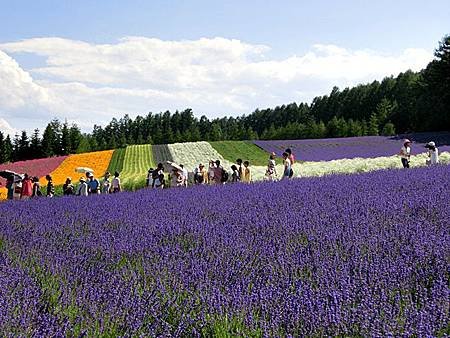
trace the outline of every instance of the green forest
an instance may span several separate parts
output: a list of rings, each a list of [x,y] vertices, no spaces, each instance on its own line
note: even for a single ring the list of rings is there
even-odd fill
[[[352,88],[341,89],[334,87],[330,94],[314,98],[311,103],[294,103],[266,109],[258,109],[250,114],[237,117],[225,117],[211,120],[204,116],[197,118],[191,108],[183,111],[152,113],[132,119],[127,115],[119,119],[114,118],[104,127],[95,125],[91,133],[81,133],[78,126],[55,120],[51,121],[42,133],[37,128],[31,136],[24,131],[12,138],[0,133],[0,163],[99,150],[120,148],[134,144],[166,144],[180,142],[205,140],[210,141],[267,139],[291,139],[380,135],[392,135],[413,132],[450,130],[450,34],[442,39],[435,51],[435,58],[420,72],[409,71],[367,84],[362,84]]]

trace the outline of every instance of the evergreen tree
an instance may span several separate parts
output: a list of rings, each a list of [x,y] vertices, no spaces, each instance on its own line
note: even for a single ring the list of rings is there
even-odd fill
[[[0,164],[5,163],[7,161],[6,156],[5,145],[5,141],[3,133],[0,130]]]
[[[368,135],[372,135],[374,136],[379,135],[379,123],[376,114],[377,113],[373,113],[370,118],[368,128]]]
[[[72,147],[71,143],[69,126],[68,125],[67,121],[66,120],[62,126],[61,133],[61,151],[60,155],[68,155],[71,151]]]
[[[382,135],[385,136],[391,136],[395,135],[395,126],[390,122],[389,122],[385,124],[382,130]]]
[[[30,158],[40,158],[43,156],[42,151],[42,149],[39,129],[35,129],[32,136],[31,135],[30,146],[30,151],[31,155]]]

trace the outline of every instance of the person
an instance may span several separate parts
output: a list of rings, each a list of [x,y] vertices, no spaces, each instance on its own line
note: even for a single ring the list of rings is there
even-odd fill
[[[405,139],[402,147],[399,154],[401,158],[401,163],[402,161],[403,168],[410,168],[410,164],[411,146],[411,142],[409,139]]]
[[[161,189],[163,188],[165,183],[164,176],[164,167],[162,163],[158,163],[157,167],[152,173],[152,185],[151,183],[152,188],[157,188]]]
[[[12,175],[10,176],[8,176],[6,183],[7,195],[7,199],[9,200],[13,200],[14,196],[14,176]]]
[[[285,151],[282,155],[283,159],[284,170],[282,179],[287,179],[291,178],[291,163],[289,158],[289,154],[286,152]]]
[[[224,172],[225,171],[221,165],[220,159],[215,161],[214,174],[214,183],[217,184],[222,184],[225,182],[224,179],[225,177],[223,176]]]
[[[172,168],[172,172],[170,176],[170,187],[180,187],[184,186],[184,180],[182,171],[181,171],[176,168]]]
[[[436,146],[435,142],[431,141],[432,142],[428,142],[425,146],[428,150],[428,159],[426,163],[429,165],[434,165],[439,163],[439,154],[438,149]]]
[[[146,187],[150,187],[153,186],[153,174],[154,168],[149,168],[148,172],[147,173],[146,183]]]
[[[74,193],[74,186],[73,186],[71,177],[67,177],[64,185],[63,186],[63,195],[68,196],[73,195]]]
[[[232,183],[236,183],[240,181],[240,178],[239,171],[236,165],[233,164],[231,167],[232,172],[231,177],[231,181]]]
[[[117,193],[121,191],[121,182],[119,176],[120,176],[119,172],[116,171],[114,175],[114,177],[111,183],[111,187],[112,193]]]
[[[35,176],[32,180],[33,184],[32,193],[32,197],[37,197],[42,196],[42,191],[41,193],[40,187],[39,178]]]
[[[89,195],[101,194],[100,193],[100,184],[98,180],[94,177],[93,173],[90,173],[88,182],[87,182],[89,189]]]
[[[244,167],[243,170],[243,174],[241,178],[241,181],[245,183],[251,183],[252,179],[251,171],[249,167],[249,161],[244,161],[243,163]]]
[[[199,166],[194,169],[194,180],[195,184],[208,184],[209,180],[208,173],[204,167],[205,166],[201,163],[200,162]]]
[[[22,180],[22,184],[20,198],[23,199],[29,199],[32,195],[33,192],[32,183],[31,179],[27,173],[26,174],[25,172],[24,177]]]
[[[289,178],[292,178],[294,173],[293,170],[293,165],[295,162],[295,157],[293,153],[292,152],[291,148],[287,148],[285,151],[288,155],[288,156],[290,163],[290,167],[291,167],[290,171]]]
[[[240,179],[241,177],[242,179],[243,173],[243,163],[242,159],[238,158],[236,161],[237,166]]]
[[[86,180],[84,177],[80,177],[79,183],[80,181],[80,183],[77,188],[76,195],[79,196],[84,196],[84,197],[88,196],[89,192],[89,188],[87,182],[86,184]]]
[[[182,169],[182,180],[183,178],[182,186],[187,187],[188,187],[188,179],[189,175],[188,171],[184,166],[183,164],[180,164],[180,166]]]
[[[270,155],[269,159],[266,172],[266,176],[268,181],[273,181],[276,179],[277,175],[275,158],[275,154],[274,152]]]
[[[49,197],[53,197],[55,193],[54,185],[53,184],[51,175],[47,174],[46,177],[47,183],[46,192],[46,196]]]
[[[208,174],[208,180],[209,184],[214,184],[215,182],[215,165],[213,160],[211,160],[209,161]]]
[[[103,182],[102,181],[101,192],[103,194],[109,194],[111,190],[111,184],[110,177],[111,175],[109,171],[108,170],[105,174]]]

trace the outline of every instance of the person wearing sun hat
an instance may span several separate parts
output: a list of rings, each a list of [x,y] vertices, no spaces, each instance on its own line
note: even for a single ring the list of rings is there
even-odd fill
[[[78,186],[76,194],[78,196],[88,196],[88,186],[84,177],[80,177],[80,181],[79,179],[80,184]]]
[[[428,149],[428,160],[425,162],[429,165],[439,164],[439,156],[438,149],[436,146],[435,142],[431,141],[424,146]]]
[[[410,168],[410,164],[411,148],[411,142],[409,139],[405,139],[402,147],[399,154],[400,155],[402,164],[404,168]]]

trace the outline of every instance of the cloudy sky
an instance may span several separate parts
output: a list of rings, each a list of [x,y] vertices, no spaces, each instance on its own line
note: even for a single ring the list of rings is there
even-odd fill
[[[408,69],[421,70],[433,57],[433,51],[442,37],[449,32],[450,8],[445,1],[356,1],[237,1],[162,0],[158,1],[30,1],[0,1],[0,130],[12,134],[19,130],[41,129],[54,117],[76,123],[88,132],[95,123],[104,125],[116,117],[179,109],[192,108],[197,116],[204,114],[211,118],[252,112],[255,108],[263,108],[291,102],[310,102],[314,96],[326,94],[336,85],[342,88],[397,74]]]

